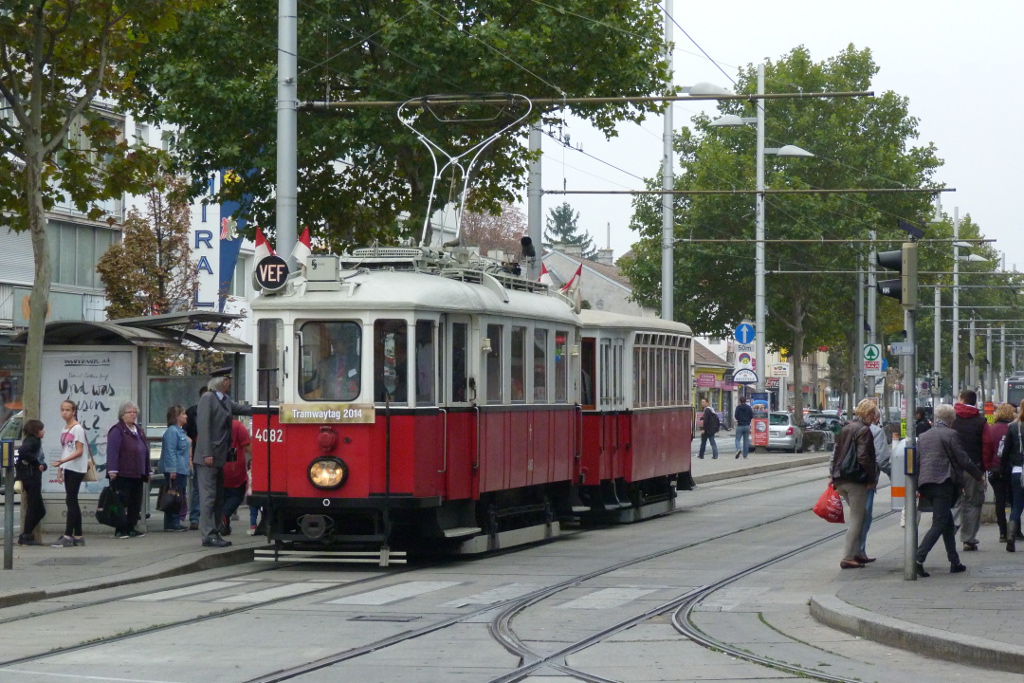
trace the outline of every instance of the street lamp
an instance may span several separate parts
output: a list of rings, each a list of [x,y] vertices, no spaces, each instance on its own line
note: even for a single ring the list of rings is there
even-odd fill
[[[967,242],[957,241],[959,237],[959,216],[958,207],[954,207],[953,234],[953,260],[952,343],[951,392],[955,401],[958,396],[960,384],[959,371],[959,265],[960,261],[973,262],[986,262],[989,260],[973,253],[960,257],[960,248],[970,249],[973,245]]]
[[[664,118],[663,143],[662,187],[665,192],[662,199],[663,220],[662,233],[662,304],[661,317],[665,320],[672,320],[674,316],[674,246],[675,242],[674,223],[674,195],[670,192],[674,189],[674,175],[673,160],[674,156],[673,141],[674,131],[673,127],[672,106],[671,101],[666,107]],[[695,96],[733,95],[732,92],[714,84],[703,82],[691,86],[680,87],[681,92]],[[666,46],[671,45],[671,21],[666,20]],[[671,11],[671,0],[666,5],[666,14]]]
[[[777,148],[765,148],[764,98],[757,97],[756,117],[741,117],[733,115],[726,115],[711,122],[711,126],[724,127],[755,123],[757,132],[756,171],[756,213],[755,236],[755,306],[756,362],[760,364],[758,369],[756,387],[758,392],[765,391],[765,371],[767,364],[765,347],[766,335],[765,256],[764,252],[765,230],[765,154],[788,157],[814,157],[814,154],[794,145],[787,145]],[[758,65],[758,96],[764,95],[764,63]],[[780,389],[780,398],[783,394],[784,389]]]

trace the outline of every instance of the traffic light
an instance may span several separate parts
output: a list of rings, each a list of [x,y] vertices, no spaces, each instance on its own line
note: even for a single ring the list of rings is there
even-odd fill
[[[900,250],[877,252],[877,264],[883,268],[898,271],[900,275],[899,279],[879,280],[876,286],[879,294],[897,299],[906,307],[917,307],[917,242],[905,242]]]

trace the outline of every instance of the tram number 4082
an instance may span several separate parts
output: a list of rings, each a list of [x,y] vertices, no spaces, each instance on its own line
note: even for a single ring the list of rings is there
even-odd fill
[[[269,429],[269,441],[272,443],[283,443],[283,430],[279,429]],[[268,439],[268,429],[257,429],[254,433],[254,437],[256,441],[267,443]]]

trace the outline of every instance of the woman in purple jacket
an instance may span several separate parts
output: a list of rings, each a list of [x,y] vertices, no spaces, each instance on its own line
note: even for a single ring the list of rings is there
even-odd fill
[[[115,528],[115,537],[121,539],[134,538],[145,534],[134,529],[140,518],[143,495],[143,485],[149,478],[149,449],[144,431],[137,421],[139,409],[135,403],[126,400],[119,408],[118,414],[119,420],[108,432],[106,465],[108,478],[111,486],[125,505],[127,514],[125,528]]]

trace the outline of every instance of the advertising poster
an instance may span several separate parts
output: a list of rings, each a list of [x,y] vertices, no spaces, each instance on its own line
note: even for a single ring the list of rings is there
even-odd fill
[[[767,392],[756,392],[751,395],[750,403],[754,416],[751,423],[752,444],[756,447],[759,446],[767,447],[769,442],[768,421],[769,404]]]
[[[118,408],[125,400],[134,400],[133,381],[134,351],[70,351],[46,350],[43,358],[41,418],[45,426],[42,448],[48,464],[60,458],[60,436],[65,424],[60,416],[60,403],[67,398],[79,404],[78,419],[84,429],[89,448],[97,465],[100,480],[82,484],[81,492],[97,493],[106,486],[105,472],[107,431],[118,421]],[[57,482],[58,469],[50,466],[44,474],[43,492],[63,492],[63,485]]]

